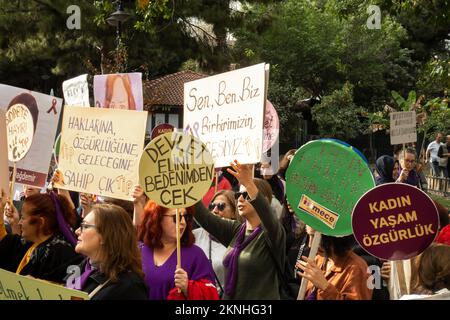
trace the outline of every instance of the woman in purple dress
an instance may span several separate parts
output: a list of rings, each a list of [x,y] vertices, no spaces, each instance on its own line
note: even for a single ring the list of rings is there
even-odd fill
[[[156,202],[149,200],[145,207],[141,223],[138,227],[138,237],[143,263],[143,270],[145,274],[145,281],[149,287],[149,298],[154,300],[177,299],[181,300],[218,299],[218,294],[215,285],[214,274],[211,264],[201,248],[195,245],[192,230],[192,208],[180,209],[181,261],[181,266],[177,266],[176,210],[159,206]]]

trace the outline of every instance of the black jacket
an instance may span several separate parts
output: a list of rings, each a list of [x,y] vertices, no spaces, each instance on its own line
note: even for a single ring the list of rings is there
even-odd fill
[[[143,279],[137,274],[131,271],[123,272],[118,275],[118,279],[114,282],[110,281],[90,299],[92,300],[147,300],[149,296],[147,287]],[[90,293],[96,289],[100,285],[107,281],[107,277],[101,272],[97,271],[89,276],[86,283],[82,289],[85,292]],[[80,266],[80,270],[84,270],[87,259]]]
[[[62,283],[67,274],[67,268],[71,265],[78,265],[84,258],[75,252],[73,247],[62,235],[58,234],[45,241],[35,248],[27,265],[20,272],[21,275],[30,275],[36,278],[55,282]],[[20,236],[16,235],[8,234],[0,242],[0,268],[7,270],[15,273],[23,257],[32,244],[23,240]]]

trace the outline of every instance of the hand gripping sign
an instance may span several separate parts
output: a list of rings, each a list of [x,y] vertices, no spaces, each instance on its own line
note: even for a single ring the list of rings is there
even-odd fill
[[[316,140],[303,145],[295,154],[288,168],[286,178],[286,190],[288,201],[298,217],[308,225],[324,234],[334,236],[344,236],[352,233],[351,222],[351,214],[353,207],[360,197],[375,185],[370,169],[364,160],[354,151],[352,147],[333,140]]]
[[[410,185],[401,183],[387,183],[372,189],[363,195],[353,209],[352,220],[353,232],[357,241],[365,251],[378,258],[388,260],[400,260],[409,259],[420,254],[435,240],[439,226],[439,216],[435,205],[428,195],[419,189]]]
[[[212,157],[206,147],[199,139],[187,134],[175,132],[170,132],[159,136],[152,140],[145,148],[140,160],[139,167],[139,181],[147,196],[162,206],[169,208],[184,208],[192,205],[201,199],[210,187],[214,173],[214,162]]]

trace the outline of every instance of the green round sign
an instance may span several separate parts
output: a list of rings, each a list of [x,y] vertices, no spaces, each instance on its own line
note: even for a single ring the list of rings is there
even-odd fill
[[[295,154],[288,168],[286,176],[286,193],[288,201],[298,217],[308,225],[325,235],[338,236],[344,236],[352,233],[352,224],[351,217],[353,208],[363,194],[375,186],[374,180],[370,169],[365,162],[351,147],[332,140],[316,140],[303,145]]]

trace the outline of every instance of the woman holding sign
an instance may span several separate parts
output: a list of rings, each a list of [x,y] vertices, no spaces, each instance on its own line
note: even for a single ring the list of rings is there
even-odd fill
[[[218,300],[218,294],[215,285],[215,277],[211,264],[200,247],[194,245],[194,236],[192,232],[192,208],[180,209],[180,219],[181,267],[177,268],[176,209],[171,209],[160,206],[155,202],[151,200],[146,203],[141,224],[138,228],[138,238],[142,256],[145,280],[149,287],[149,298],[156,300]]]
[[[368,267],[366,262],[352,251],[353,246],[355,242],[353,235],[341,237],[337,237],[322,235],[321,246],[315,260],[302,256],[302,261],[298,261],[296,265],[301,271],[297,273],[300,276],[309,280],[306,296],[306,300],[370,300],[372,297],[372,290],[368,288],[367,283],[368,276],[367,269]]]
[[[70,229],[69,223],[73,223],[75,219],[75,212],[69,209],[68,203],[63,197],[52,194],[37,194],[26,198],[22,210],[22,214],[19,224],[21,228],[22,238],[18,235],[6,234],[3,218],[3,212],[6,198],[3,193],[0,197],[0,268],[22,275],[29,275],[41,279],[62,283],[67,271],[67,267],[81,262],[82,257],[75,253],[74,248],[76,240]]]
[[[223,262],[225,269],[225,292],[224,299],[243,299],[247,300],[262,299],[280,299],[278,271],[274,254],[283,267],[285,260],[285,233],[281,224],[273,213],[267,200],[258,189],[252,176],[253,165],[240,165],[236,160],[227,171],[238,179],[241,185],[240,192],[236,193],[239,215],[244,219],[244,223],[237,221],[223,219],[213,214],[205,207],[201,201],[196,204],[196,219],[202,227],[221,242],[227,249]]]

